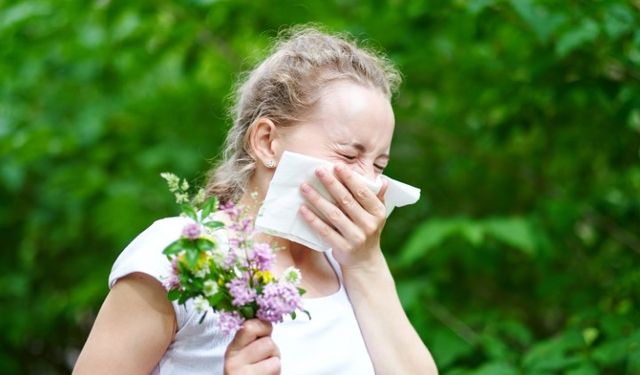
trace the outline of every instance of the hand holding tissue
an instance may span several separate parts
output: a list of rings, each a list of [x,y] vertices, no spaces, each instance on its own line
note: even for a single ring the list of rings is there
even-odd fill
[[[255,225],[256,229],[271,235],[285,238],[296,242],[318,251],[328,251],[331,247],[325,243],[298,214],[299,208],[306,202],[299,190],[300,185],[305,182],[312,186],[319,193],[331,202],[336,202],[315,175],[315,170],[319,167],[325,167],[331,170],[333,166],[332,162],[292,152],[284,151],[270,184],[264,201],[259,211]],[[388,217],[394,207],[399,207],[415,203],[420,198],[420,190],[411,186],[384,176],[389,184],[384,197],[384,203],[386,207]],[[361,176],[363,180],[374,193],[378,193],[382,185],[382,175],[374,181],[369,180]]]

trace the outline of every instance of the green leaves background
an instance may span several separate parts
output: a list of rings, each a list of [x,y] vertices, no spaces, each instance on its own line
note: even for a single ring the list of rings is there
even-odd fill
[[[168,169],[199,183],[218,152],[227,127],[227,99],[237,74],[259,59],[279,29],[298,23],[319,22],[331,30],[348,31],[371,46],[386,51],[403,72],[405,82],[395,102],[397,126],[388,175],[424,189],[420,203],[393,213],[384,232],[384,246],[408,313],[445,374],[640,374],[640,270],[640,17],[638,1],[561,2],[524,0],[321,1],[278,2],[256,1],[114,1],[102,0],[93,2],[0,1],[0,222],[4,241],[0,269],[0,373],[67,373],[107,292],[106,279],[116,255],[138,233],[158,217],[174,214],[174,206],[158,174]]]

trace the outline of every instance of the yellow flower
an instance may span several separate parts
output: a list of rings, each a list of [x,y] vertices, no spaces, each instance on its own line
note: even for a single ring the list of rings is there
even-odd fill
[[[204,238],[210,240],[213,244],[214,248],[216,248],[219,246],[216,238],[210,234],[205,232],[200,235],[200,238]]]
[[[274,278],[272,273],[269,271],[257,271],[255,275],[258,280],[265,284],[272,282]]]
[[[206,252],[201,252],[199,255],[196,265],[196,267],[198,270],[202,269],[206,266],[208,266],[208,263],[210,259],[210,255]]]

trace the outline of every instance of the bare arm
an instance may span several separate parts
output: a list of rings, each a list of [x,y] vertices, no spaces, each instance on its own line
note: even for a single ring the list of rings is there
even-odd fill
[[[354,178],[352,171],[345,167],[337,166],[334,174],[322,169],[316,171],[319,178],[338,203],[334,204],[326,200],[308,185],[303,185],[301,189],[308,202],[328,218],[330,223],[325,222],[304,205],[301,209],[301,214],[313,229],[326,241],[332,245],[334,256],[342,267],[345,286],[351,301],[368,350],[377,374],[438,374],[437,369],[432,357],[405,314],[396,291],[393,279],[380,248],[380,236],[386,217],[386,210],[382,201],[386,187],[376,196],[361,182]]]
[[[73,374],[147,374],[152,371],[173,339],[176,328],[176,319],[173,307],[167,299],[165,289],[150,276],[140,273],[134,273],[119,280],[110,291],[101,308],[88,338],[75,366]]]
[[[396,291],[394,281],[383,257],[381,251],[378,260],[369,267],[350,269],[343,267],[344,282],[370,355],[373,360],[377,374],[437,374],[437,368],[429,352],[408,319],[403,309]]]

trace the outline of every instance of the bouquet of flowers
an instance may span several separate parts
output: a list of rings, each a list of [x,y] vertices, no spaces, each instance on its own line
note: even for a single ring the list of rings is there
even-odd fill
[[[191,220],[183,227],[181,237],[165,248],[163,252],[172,263],[172,273],[164,282],[170,300],[185,306],[190,299],[194,308],[203,314],[200,323],[211,309],[218,314],[218,325],[224,334],[233,334],[246,319],[256,318],[274,323],[283,321],[284,316],[290,315],[292,319],[296,319],[296,311],[308,312],[302,309],[301,296],[305,291],[299,287],[302,274],[294,266],[287,269],[277,278],[272,271],[275,259],[274,249],[268,244],[253,241],[253,220],[244,216],[242,210],[229,201],[221,205],[215,196],[206,198],[202,189],[192,198],[189,193],[189,184],[172,173],[162,173],[184,216]],[[220,210],[231,220],[228,226],[212,217]],[[215,233],[221,230],[227,231],[228,247],[220,241]]]

